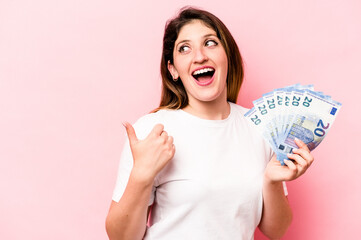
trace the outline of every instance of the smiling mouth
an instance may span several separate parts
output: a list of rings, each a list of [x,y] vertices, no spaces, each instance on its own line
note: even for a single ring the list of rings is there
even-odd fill
[[[193,72],[192,75],[199,83],[205,83],[211,81],[212,77],[214,76],[215,70],[216,69],[209,67],[205,67],[207,68],[200,69]]]

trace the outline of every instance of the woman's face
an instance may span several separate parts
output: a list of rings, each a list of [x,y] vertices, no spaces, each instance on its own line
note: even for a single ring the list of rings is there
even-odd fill
[[[225,101],[227,100],[227,89],[226,84],[228,63],[226,53],[214,30],[208,27],[201,20],[194,20],[183,26],[180,31],[176,41],[173,53],[174,64],[168,63],[168,69],[174,78],[180,78],[186,90],[190,106],[196,102]]]

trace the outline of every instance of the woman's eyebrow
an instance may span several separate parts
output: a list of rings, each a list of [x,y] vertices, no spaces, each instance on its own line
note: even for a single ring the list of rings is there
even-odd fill
[[[211,34],[206,34],[201,38],[206,38],[211,36],[216,37],[217,37],[217,35],[213,33],[209,33]],[[177,43],[176,46],[177,46],[182,43],[189,42],[191,41],[187,39],[186,39],[184,40],[183,40]]]
[[[179,42],[178,42],[176,46],[177,46],[182,43],[189,42],[191,41],[186,39],[184,40],[183,40]]]
[[[217,35],[212,33],[208,34],[207,34],[202,37],[205,38],[212,36],[215,37],[217,37]]]

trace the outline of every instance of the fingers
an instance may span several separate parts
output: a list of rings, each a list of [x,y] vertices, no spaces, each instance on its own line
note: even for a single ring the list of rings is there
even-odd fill
[[[286,160],[285,158],[284,162],[286,166],[288,169],[284,177],[284,180],[289,181],[295,179],[297,175],[298,170],[296,166],[293,161],[289,160]]]
[[[301,175],[308,169],[309,165],[309,163],[303,158],[300,155],[296,154],[288,154],[288,158],[295,161],[293,164],[297,169],[296,175],[297,177]]]
[[[284,159],[284,164],[287,165],[282,167],[280,163],[276,164],[274,163],[278,161],[274,156],[272,159],[267,165],[266,171],[265,175],[266,174],[270,180],[271,179],[278,181],[280,180],[285,181],[290,181],[296,179],[305,173],[308,169],[312,163],[314,159],[308,148],[306,144],[300,140],[296,139],[295,138],[295,142],[299,148],[294,148],[291,154],[287,154],[288,159]]]
[[[168,136],[167,134],[167,141],[168,145],[172,145],[173,143],[173,137],[172,136]]]
[[[168,136],[167,132],[163,131],[161,135],[163,138],[165,144],[167,145],[168,149],[172,150],[174,147],[173,141],[173,137],[172,136]]]
[[[299,148],[300,149],[302,149],[306,151],[310,152],[310,151],[307,145],[301,140],[297,138],[294,139],[294,140],[296,144]]]
[[[175,146],[173,142],[173,137],[171,136],[169,136],[167,142],[168,145],[171,151],[170,153],[173,157],[174,156],[175,150]]]
[[[170,137],[169,137],[167,132],[165,131],[163,131],[160,136],[162,140],[163,143],[166,144],[167,144],[168,140]]]
[[[123,123],[123,124],[126,129],[127,134],[129,141],[130,145],[131,145],[138,141],[138,139],[136,135],[135,131],[133,127],[130,123],[126,122]]]
[[[293,161],[289,160],[286,160],[285,158],[284,162],[286,166],[287,164],[287,167],[291,170],[296,173],[297,169],[297,168]]]
[[[162,124],[156,124],[151,131],[146,139],[140,140],[137,137],[135,131],[133,127],[130,123],[126,122],[122,123],[126,129],[129,141],[131,146],[135,144],[134,143],[138,142],[142,142],[148,140],[153,142],[155,139],[158,143],[158,144],[162,145],[167,148],[166,149],[174,154],[175,150],[175,147],[173,143],[173,138],[172,136],[168,136],[168,134],[164,129],[164,125]]]
[[[287,157],[293,161],[286,160],[284,161],[285,163],[291,171],[290,172],[292,176],[291,179],[297,178],[298,177],[305,173],[306,171],[310,166],[314,160],[313,156],[311,154],[309,149],[306,144],[302,141],[296,138],[295,137],[295,142],[299,148],[295,148],[292,150],[293,154],[287,154]]]
[[[154,134],[156,136],[160,136],[162,133],[164,129],[164,125],[160,124],[156,124],[153,129],[152,128],[151,134]]]
[[[308,147],[302,140],[295,138],[295,142],[299,148],[299,149],[294,148],[293,151],[293,153],[298,154],[304,159],[305,159],[309,167],[309,165],[311,165],[314,160],[313,156],[312,156]]]
[[[171,140],[171,144],[173,144],[173,138],[167,135],[169,134],[165,131],[164,130],[164,125],[160,124],[156,124],[158,125],[155,125],[151,133],[153,136],[157,137],[161,136],[161,139],[162,137],[164,143],[166,143],[170,140]]]
[[[300,155],[307,163],[308,165],[313,164],[311,163],[315,160],[314,159],[310,152],[304,149],[300,148],[301,149],[294,149],[292,150],[294,154]]]
[[[168,134],[167,132],[163,130],[160,136],[162,139],[163,145],[164,143],[165,150],[167,154],[169,159],[173,158],[173,157],[175,153],[175,146],[173,142],[173,138],[172,136],[168,136]]]
[[[168,139],[168,133],[165,131],[161,131],[163,132],[159,135],[166,139]]]
[[[169,153],[171,159],[174,155],[175,151],[175,146],[173,142],[174,141],[172,136],[168,136],[168,133],[165,131],[164,130],[161,134],[161,137],[163,137],[163,140],[167,148],[168,153]]]

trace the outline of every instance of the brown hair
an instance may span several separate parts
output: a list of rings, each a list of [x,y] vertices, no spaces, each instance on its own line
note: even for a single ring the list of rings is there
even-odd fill
[[[174,18],[168,21],[166,24],[163,40],[163,47],[161,63],[160,67],[162,79],[162,93],[159,107],[152,112],[155,112],[161,109],[180,109],[186,107],[188,104],[188,97],[185,89],[181,81],[174,81],[167,67],[168,61],[173,65],[173,54],[175,42],[182,27],[193,20],[201,20],[206,25],[215,31],[226,52],[228,62],[227,85],[227,100],[231,102],[236,103],[238,95],[243,79],[243,65],[241,56],[237,44],[229,31],[219,18],[204,10],[197,9],[192,7],[186,7],[181,9],[180,13]]]

